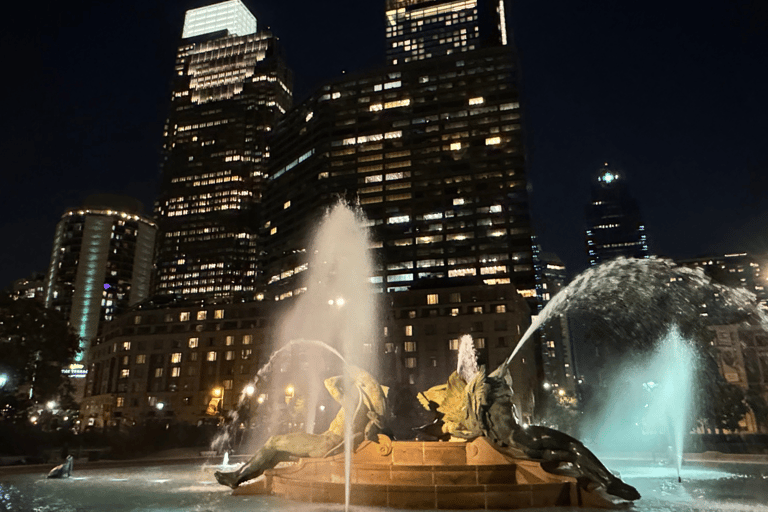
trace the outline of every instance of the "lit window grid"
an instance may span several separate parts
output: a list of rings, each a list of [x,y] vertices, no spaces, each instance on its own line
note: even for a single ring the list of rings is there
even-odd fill
[[[351,149],[331,150],[330,171],[321,174],[332,177],[356,173],[359,177],[358,182],[376,184],[360,188],[360,203],[365,208],[372,205],[407,201],[397,207],[405,214],[410,207],[408,201],[413,198],[412,190],[417,187],[419,178],[411,170],[420,168],[422,158],[428,167],[430,155],[425,151],[423,157],[416,158],[413,153],[388,162],[388,155],[395,152],[375,131],[373,138],[366,134],[338,141],[339,146]],[[455,132],[459,146],[447,141],[435,152],[472,148],[472,140],[480,139],[480,143],[499,154],[514,154],[518,149],[519,131],[519,102],[495,94],[496,85],[490,80],[485,91],[481,88],[465,98],[465,117],[464,128],[438,129],[437,135],[442,134],[443,140]],[[451,232],[444,224],[442,229],[446,234],[407,238],[385,243],[374,241],[372,246],[383,250],[387,244],[402,247],[437,244],[488,237],[498,238],[498,244],[503,244],[512,237],[520,240],[520,247],[525,248],[524,235],[530,231],[525,217],[520,217],[521,223],[517,224],[517,217],[502,209],[497,202],[488,206],[466,203],[466,205],[500,218],[487,218],[489,228],[480,230],[477,225],[458,232]],[[452,270],[451,276],[484,275],[486,284],[505,284],[511,282],[510,277],[497,277],[498,274],[515,275],[532,269],[530,261],[513,265],[477,265],[472,270],[466,267],[446,268],[426,268],[418,274],[393,274],[370,278],[373,283],[391,282],[396,284],[391,289],[431,274],[445,275]],[[348,101],[351,106],[358,103],[367,111],[378,111],[378,107],[371,108],[379,100],[383,110],[383,101],[371,95],[377,91],[375,84],[354,91],[338,86],[343,93],[338,101]],[[497,167],[498,171],[485,174],[503,181],[503,187],[524,192],[525,184],[524,169]],[[385,178],[386,168],[393,164],[404,164],[401,182],[391,182],[405,192],[388,194],[389,186]],[[401,78],[399,88],[409,91],[411,104],[419,102],[419,93]],[[420,82],[430,86],[441,82],[441,77],[431,76]],[[471,134],[468,128],[487,127],[485,134]],[[424,225],[412,215],[411,225],[420,225],[419,231],[424,231]],[[404,128],[396,144],[403,147],[399,140],[408,137]],[[374,84],[388,83],[386,78],[368,81]],[[301,172],[303,166],[298,165],[290,173]],[[404,111],[403,117],[414,118],[413,114]],[[472,98],[483,98],[482,105],[478,99],[467,105]],[[306,124],[305,116],[302,112],[302,125]],[[318,114],[313,108],[313,120]],[[481,116],[475,121],[470,120],[474,116]]]

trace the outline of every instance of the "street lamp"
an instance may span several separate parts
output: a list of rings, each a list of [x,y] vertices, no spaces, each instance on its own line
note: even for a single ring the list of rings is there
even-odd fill
[[[249,384],[244,389],[245,394],[249,397],[252,397],[255,391],[255,387],[253,385]]]
[[[3,388],[8,382],[8,375],[3,373],[4,374],[0,374],[0,388]]]
[[[295,392],[295,389],[293,385],[289,384],[285,389],[285,398],[286,404],[288,404],[294,396]]]
[[[213,397],[217,398],[221,398],[223,394],[223,389],[220,387],[215,387],[212,389],[212,393]]]

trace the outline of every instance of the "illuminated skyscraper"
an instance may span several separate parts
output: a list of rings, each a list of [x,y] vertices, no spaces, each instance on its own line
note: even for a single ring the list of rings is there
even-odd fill
[[[46,278],[45,291],[45,304],[62,312],[80,339],[80,348],[86,351],[91,340],[97,335],[100,322],[109,320],[132,305],[146,298],[149,294],[154,248],[157,226],[141,213],[142,207],[137,200],[120,196],[98,195],[89,197],[82,207],[67,210],[57,225],[51,261]],[[85,355],[82,351],[75,359],[82,361]]]
[[[508,44],[504,4],[502,0],[386,0],[386,24],[387,58],[388,64],[397,64],[470,51],[484,47]]]
[[[291,104],[292,79],[271,33],[257,30],[256,19],[240,0],[229,1],[188,11],[177,56],[170,114],[166,125],[161,187],[156,204],[156,212],[160,229],[155,290],[158,294],[175,294],[187,297],[220,296],[252,292],[257,278],[257,217],[270,150],[266,137]]]
[[[381,292],[401,292],[416,286],[455,286],[469,282],[482,285],[514,284],[522,295],[533,300],[536,296],[532,255],[531,230],[516,62],[513,49],[498,35],[499,25],[493,25],[494,38],[484,36],[480,13],[491,4],[472,1],[446,2],[388,2],[387,7],[392,51],[400,51],[400,31],[407,35],[410,27],[430,13],[429,31],[423,34],[425,48],[438,44],[419,58],[392,57],[390,66],[331,82],[291,112],[276,130],[270,177],[270,194],[265,199],[265,276],[276,297],[290,297],[302,288],[293,277],[306,268],[307,227],[338,196],[360,203],[372,227],[378,270],[372,281]],[[461,30],[473,34],[471,43],[462,44]],[[454,34],[453,13],[460,21],[459,35]],[[454,40],[450,48],[439,42],[446,38]],[[413,42],[401,48],[412,52]]]
[[[591,202],[586,208],[586,218],[587,222],[586,239],[587,251],[590,265],[593,266],[620,256],[639,258],[647,258],[649,254],[645,229],[637,203],[626,189],[623,176],[609,169],[606,164],[592,185]]]

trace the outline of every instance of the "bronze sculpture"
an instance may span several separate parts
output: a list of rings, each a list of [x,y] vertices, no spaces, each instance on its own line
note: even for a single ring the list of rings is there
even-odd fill
[[[321,434],[297,432],[272,436],[266,442],[247,463],[234,472],[217,472],[213,475],[219,483],[234,488],[238,487],[241,483],[258,477],[266,470],[291,457],[327,457],[335,453],[343,446],[345,424],[344,408],[342,408],[331,423],[327,431]],[[352,428],[355,441],[375,437],[381,427],[381,418],[385,416],[386,399],[384,390],[368,372],[353,366],[348,366],[349,376],[358,395],[357,405],[353,413]],[[343,405],[345,398],[342,375],[325,379],[324,385],[336,402]]]

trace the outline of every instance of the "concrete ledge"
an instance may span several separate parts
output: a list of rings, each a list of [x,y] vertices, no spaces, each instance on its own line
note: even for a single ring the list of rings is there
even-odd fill
[[[140,467],[166,466],[172,465],[197,464],[202,465],[211,460],[209,457],[181,457],[183,458],[135,459],[122,460],[82,461],[75,460],[73,467],[73,472],[106,469]],[[0,466],[0,477],[17,474],[29,474],[38,473],[42,475],[47,475],[49,471],[62,462],[50,462],[52,463],[41,464]],[[242,462],[247,457],[243,456],[236,456],[231,459],[231,463]],[[215,466],[212,462],[210,465]]]

